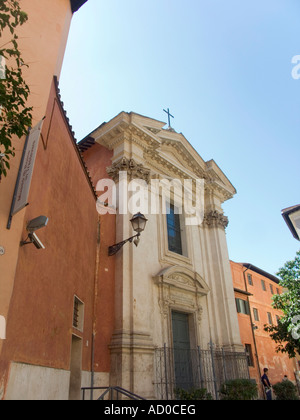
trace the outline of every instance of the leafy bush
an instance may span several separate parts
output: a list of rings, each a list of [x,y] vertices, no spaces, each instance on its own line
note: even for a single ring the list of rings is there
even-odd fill
[[[198,389],[194,388],[187,391],[183,389],[179,388],[178,387],[175,391],[176,398],[180,400],[213,400],[213,398],[211,394],[204,388],[202,389]]]
[[[231,380],[225,382],[222,386],[220,392],[221,400],[251,400],[257,398],[258,394],[258,391],[256,383],[249,379],[237,379]]]
[[[290,381],[289,380],[285,380],[274,385],[273,389],[276,395],[277,400],[299,400],[299,398],[297,394],[297,389],[295,385]]]

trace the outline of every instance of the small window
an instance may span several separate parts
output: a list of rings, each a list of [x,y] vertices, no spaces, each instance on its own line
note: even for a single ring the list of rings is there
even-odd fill
[[[261,280],[262,290],[265,291],[266,291],[266,285],[264,280]]]
[[[252,349],[250,344],[245,344],[245,350],[247,357],[248,366],[251,367],[255,366],[254,365],[254,361],[253,356]]]
[[[267,312],[267,315],[269,324],[273,324],[272,317],[271,313]]]
[[[253,286],[253,282],[252,275],[251,274],[247,274],[248,282],[249,285]]]
[[[270,284],[270,290],[272,295],[274,295],[274,291],[273,286],[274,285]]]
[[[240,313],[248,315],[250,315],[250,311],[249,304],[248,302],[242,299],[236,298],[236,302],[237,312]]]
[[[276,288],[276,291],[277,295],[281,295],[280,294],[279,288]]]
[[[84,305],[75,295],[74,299],[73,318],[73,328],[74,328],[80,331],[83,331],[84,321]]]
[[[254,308],[253,307],[253,311],[254,319],[255,321],[259,321],[259,316],[258,309]]]

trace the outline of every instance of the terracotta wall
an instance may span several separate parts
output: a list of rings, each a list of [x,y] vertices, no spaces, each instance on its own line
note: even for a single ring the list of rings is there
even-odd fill
[[[261,374],[266,366],[269,370],[269,377],[272,385],[282,380],[284,375],[288,375],[290,380],[295,381],[295,377],[294,373],[295,367],[295,360],[289,359],[286,354],[278,353],[275,351],[276,345],[267,332],[264,331],[264,325],[269,323],[267,313],[270,312],[274,325],[277,321],[276,316],[281,316],[281,312],[272,308],[272,296],[270,284],[272,286],[274,294],[278,291],[282,294],[282,289],[274,280],[255,271],[247,268],[241,264],[237,263],[231,261],[231,265],[234,287],[243,291],[247,290],[251,295],[249,298],[252,321],[254,324],[254,334]],[[250,371],[251,377],[256,378],[260,383],[256,360],[253,334],[251,328],[251,320],[249,315],[239,313],[238,317],[242,342],[244,344],[251,344],[255,365]],[[236,298],[247,300],[247,296],[243,293],[235,292]],[[258,309],[259,321],[254,320],[253,309]],[[251,273],[253,285],[249,285],[247,275]],[[265,283],[266,290],[264,291],[261,283],[262,279]],[[245,271],[246,285],[244,278]]]
[[[29,198],[30,203],[25,212],[22,239],[26,238],[26,222],[43,214],[49,218],[48,226],[36,232],[47,249],[38,251],[33,245],[27,245],[19,249],[19,259],[17,265],[13,295],[7,319],[7,338],[4,343],[0,365],[0,378],[6,373],[11,361],[69,370],[72,332],[83,339],[83,370],[91,370],[91,346],[94,309],[95,266],[97,247],[98,214],[96,210],[96,198],[83,167],[77,148],[70,134],[70,130],[56,96],[56,91],[53,83],[38,151]],[[84,333],[72,328],[74,294],[84,303]]]
[[[72,16],[69,0],[20,0],[21,7],[29,16],[28,22],[22,26],[17,28],[20,49],[24,60],[29,66],[23,68],[24,77],[31,90],[31,94],[28,101],[28,105],[33,107],[33,126],[45,116],[49,95],[54,74],[59,75]],[[25,139],[21,139],[15,139],[14,144],[16,155],[11,161],[11,168],[8,174],[7,178],[3,178],[0,184],[0,244],[5,250],[5,254],[0,257],[0,315],[7,319],[13,288],[20,243],[25,214],[24,210],[15,215],[10,231],[6,229],[8,219],[17,176]],[[11,39],[9,31],[5,31],[1,39],[2,45]],[[3,342],[0,339],[0,356]],[[1,377],[0,379],[0,390],[1,388]]]
[[[109,347],[114,329],[115,309],[115,257],[108,257],[108,247],[115,244],[116,234],[116,219],[115,215],[104,215],[100,217],[100,244],[99,263],[98,282],[96,302],[96,318],[95,355],[95,372],[110,372],[110,352]],[[91,148],[84,152],[83,157],[91,176],[94,185],[97,186],[98,181],[108,177],[106,170],[107,167],[111,166],[112,160],[113,152],[96,143]]]

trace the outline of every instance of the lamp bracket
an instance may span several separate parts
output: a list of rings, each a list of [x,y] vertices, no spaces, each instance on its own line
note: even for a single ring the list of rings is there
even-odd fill
[[[33,240],[27,241],[27,239],[29,239],[28,237],[25,241],[21,241],[20,244],[21,247],[27,245],[34,243],[31,241]]]
[[[141,235],[141,233],[138,233],[138,234],[131,237],[123,241],[109,247],[108,250],[108,256],[112,256],[116,254],[119,250],[121,250],[124,245],[129,242],[132,243],[135,238],[139,238]]]

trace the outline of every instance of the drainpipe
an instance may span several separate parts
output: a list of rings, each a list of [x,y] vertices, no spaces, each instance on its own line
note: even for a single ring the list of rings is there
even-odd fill
[[[250,319],[252,335],[254,344],[256,360],[258,373],[259,373],[259,379],[260,379],[262,375],[261,373],[258,355],[256,339],[254,329],[254,324],[252,316],[252,312],[251,310],[250,303],[249,294],[247,294],[247,300],[249,308],[250,315]],[[250,263],[249,267],[244,270],[243,273],[245,288],[246,292],[249,293],[247,283],[246,276],[246,272],[251,269],[251,265]],[[262,389],[262,385],[260,381],[260,383]],[[262,395],[264,395],[264,392],[262,392]]]
[[[98,215],[97,238],[96,262],[95,267],[94,290],[94,297],[93,320],[92,332],[91,359],[91,390],[90,399],[93,400],[94,374],[95,347],[96,325],[96,308],[98,293],[98,279],[99,275],[100,255],[100,251],[101,239],[100,235],[101,231],[101,224],[100,215]]]

